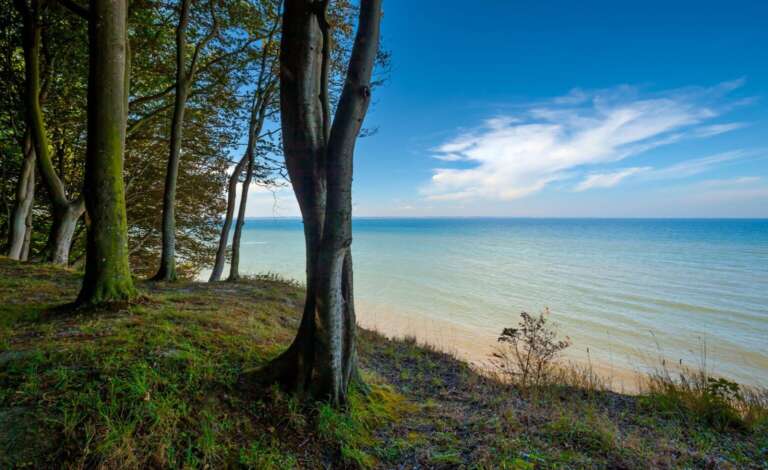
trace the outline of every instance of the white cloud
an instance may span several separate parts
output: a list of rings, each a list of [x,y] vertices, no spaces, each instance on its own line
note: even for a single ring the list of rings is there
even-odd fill
[[[762,178],[758,176],[745,176],[747,177],[742,177],[723,179],[711,179],[702,181],[698,184],[703,187],[710,188],[732,187],[734,186],[741,187],[755,184],[761,182]]]
[[[687,178],[708,171],[715,167],[731,161],[757,155],[759,153],[736,150],[700,158],[690,159],[676,164],[661,168],[645,167],[637,167],[623,168],[605,173],[593,173],[584,178],[574,189],[580,191],[596,188],[606,188],[613,187],[628,177],[639,174],[644,180],[676,179]],[[737,181],[743,183],[759,180],[759,177],[744,177],[739,179],[719,180],[707,180],[713,184],[727,182],[731,184]]]
[[[746,127],[747,123],[735,122],[731,123],[716,124],[707,126],[703,126],[696,130],[696,137],[710,137],[740,129]]]
[[[626,86],[594,92],[575,90],[566,96],[528,107],[515,115],[494,117],[474,131],[462,133],[433,149],[435,158],[448,162],[463,162],[462,168],[441,167],[434,169],[432,179],[421,191],[430,200],[512,200],[540,191],[550,183],[568,177],[570,173],[588,166],[610,163],[683,139],[714,135],[736,129],[736,124],[712,124],[711,120],[725,112],[729,106],[723,101],[728,92],[742,85],[742,79],[706,88],[687,88],[642,96],[637,89]],[[593,175],[579,185],[583,189],[615,184],[633,173],[619,175]]]
[[[707,171],[714,167],[724,163],[754,155],[753,153],[742,150],[736,150],[725,152],[705,157],[687,160],[677,164],[655,170],[646,176],[655,179],[682,178],[692,176]]]
[[[641,172],[650,170],[650,167],[632,167],[609,173],[595,174],[588,175],[585,179],[576,186],[575,191],[583,191],[595,188],[608,188],[613,187],[626,178]]]

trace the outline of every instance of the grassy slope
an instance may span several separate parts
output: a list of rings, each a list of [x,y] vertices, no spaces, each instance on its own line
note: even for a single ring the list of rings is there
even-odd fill
[[[56,268],[17,263],[0,257],[0,466],[137,468],[194,467],[310,468],[331,467],[432,468],[507,468],[588,467],[637,468],[660,467],[768,468],[768,431],[763,421],[746,430],[716,431],[693,414],[656,396],[629,397],[618,394],[552,386],[534,396],[480,376],[457,359],[407,341],[390,341],[368,331],[361,332],[361,363],[372,394],[354,393],[350,411],[342,415],[322,405],[307,405],[272,388],[260,390],[244,378],[287,345],[297,326],[302,296],[301,288],[268,278],[216,284],[183,283],[171,286],[141,285],[147,299],[137,305],[72,314],[54,308],[74,299],[80,282],[78,274]]]

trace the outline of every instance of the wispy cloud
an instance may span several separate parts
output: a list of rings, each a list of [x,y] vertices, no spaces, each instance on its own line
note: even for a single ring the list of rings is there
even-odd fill
[[[736,130],[743,128],[747,126],[747,124],[742,122],[734,122],[732,123],[728,123],[716,124],[707,126],[703,126],[696,130],[695,136],[699,137],[709,137],[718,135]]]
[[[583,191],[595,188],[607,188],[616,186],[619,183],[626,178],[641,172],[650,170],[650,167],[632,167],[609,173],[595,174],[588,175],[585,179],[576,186],[575,191]]]
[[[768,199],[768,187],[760,176],[746,176],[726,179],[713,179],[701,181],[694,185],[694,191],[691,191],[691,198],[696,201],[710,203],[720,203],[744,201],[755,201]]]
[[[461,168],[445,166],[434,169],[432,178],[422,192],[427,198],[435,200],[468,200],[477,199],[508,200],[522,197],[539,191],[552,182],[570,177],[573,172],[590,166],[610,163],[688,138],[702,138],[737,129],[742,123],[714,124],[713,120],[727,111],[733,105],[726,102],[727,94],[743,84],[742,79],[706,88],[688,88],[644,95],[636,88],[625,86],[593,92],[575,90],[566,96],[529,106],[513,115],[497,116],[484,122],[478,129],[458,135],[434,149],[434,157],[445,162],[461,162]],[[609,187],[634,174],[644,171],[644,167],[635,167],[587,176],[576,189],[584,190],[593,187]]]
[[[755,153],[744,150],[734,150],[700,158],[690,159],[671,166],[656,169],[645,176],[655,179],[682,178],[693,176],[702,173],[722,164],[755,155]]]
[[[574,189],[578,191],[584,191],[589,189],[614,187],[627,178],[635,176],[645,180],[678,179],[686,178],[703,173],[729,162],[741,159],[760,155],[759,151],[734,150],[704,157],[686,160],[676,164],[661,168],[645,167],[638,167],[622,168],[603,173],[592,173],[585,177]],[[744,182],[753,177],[745,177],[740,180]]]

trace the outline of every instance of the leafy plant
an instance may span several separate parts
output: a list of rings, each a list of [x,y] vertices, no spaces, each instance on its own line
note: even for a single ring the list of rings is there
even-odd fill
[[[505,328],[498,340],[498,346],[492,356],[492,364],[511,382],[525,387],[544,385],[551,374],[555,362],[562,351],[571,345],[569,337],[559,340],[555,328],[548,323],[549,310],[545,309],[537,315],[531,315],[526,312],[520,313],[521,319],[517,328]]]

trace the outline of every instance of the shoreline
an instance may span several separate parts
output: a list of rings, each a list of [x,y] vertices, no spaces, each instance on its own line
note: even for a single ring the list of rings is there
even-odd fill
[[[387,337],[396,339],[413,338],[420,344],[424,344],[468,362],[477,371],[484,374],[494,373],[494,366],[491,362],[491,355],[494,351],[497,336],[484,334],[449,320],[430,318],[419,315],[411,315],[400,313],[387,306],[356,299],[356,313],[358,325]],[[590,370],[606,383],[608,389],[617,393],[636,394],[641,392],[641,385],[648,375],[640,370],[633,370],[608,362],[596,360],[590,354],[590,348],[586,346],[586,352],[580,352],[584,345],[574,345],[563,353],[558,362],[562,364],[572,364]]]

